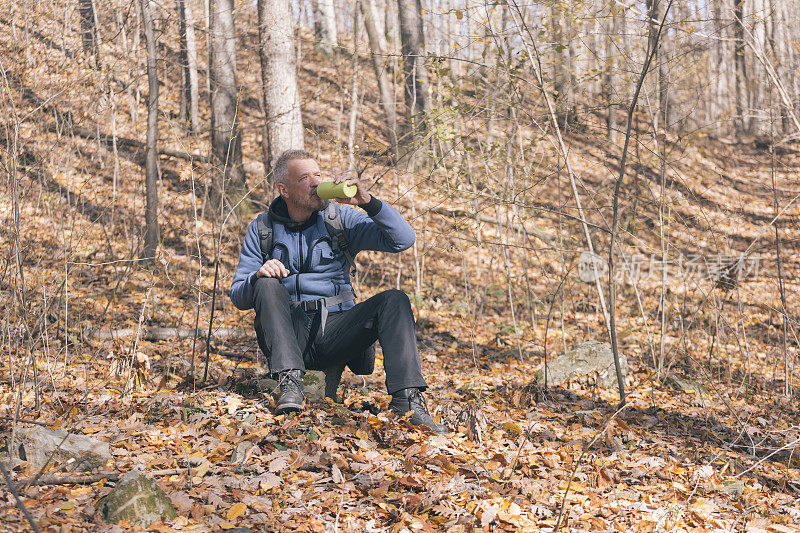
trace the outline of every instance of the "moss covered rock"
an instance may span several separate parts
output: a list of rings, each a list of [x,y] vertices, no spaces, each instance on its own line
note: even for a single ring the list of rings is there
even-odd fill
[[[146,527],[160,520],[174,520],[177,515],[170,499],[153,479],[141,472],[131,472],[122,478],[117,485],[100,503],[99,509],[103,517],[107,522],[115,524],[127,519],[131,524]]]

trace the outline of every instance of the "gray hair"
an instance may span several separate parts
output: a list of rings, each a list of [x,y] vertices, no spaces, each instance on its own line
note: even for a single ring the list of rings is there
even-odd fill
[[[285,184],[288,177],[288,162],[294,160],[298,160],[315,159],[312,153],[308,151],[299,149],[291,149],[282,152],[276,160],[273,166],[273,176],[275,184],[281,183]]]

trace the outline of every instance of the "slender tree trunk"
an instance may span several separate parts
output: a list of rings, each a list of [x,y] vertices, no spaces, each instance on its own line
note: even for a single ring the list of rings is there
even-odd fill
[[[786,34],[786,26],[782,3],[777,0],[770,0],[770,13],[771,25],[770,46],[774,58],[775,72],[778,79],[785,80],[786,68],[788,61]],[[791,132],[791,123],[788,116],[788,111],[785,105],[780,105],[780,119],[781,119],[779,131],[785,134]]]
[[[197,53],[194,23],[191,0],[178,0],[178,5],[180,32],[180,49],[182,68],[182,83],[183,93],[182,97],[185,102],[185,112],[184,119],[188,123],[190,133],[196,133],[198,129],[198,114],[199,88],[197,64]]]
[[[144,245],[141,256],[144,261],[153,262],[159,242],[158,211],[158,180],[159,176],[157,142],[158,144],[158,110],[159,88],[157,65],[157,45],[152,14],[152,0],[140,0],[140,4],[147,54],[148,100],[148,112],[146,142],[146,196]]]
[[[661,46],[653,60],[657,63],[657,71],[658,115],[663,129],[670,130],[672,123],[672,112],[671,105],[669,101],[669,92],[668,77],[664,46],[665,36],[662,31],[661,42]],[[649,32],[649,46],[652,47],[656,37],[663,13],[662,4],[663,0],[648,0]]]
[[[746,122],[745,116],[747,111],[746,107],[747,93],[747,75],[745,51],[744,30],[743,18],[744,16],[744,6],[745,0],[733,0],[733,4],[734,23],[733,27],[734,35],[735,92],[735,114],[734,125],[737,136],[746,132]]]
[[[236,45],[234,21],[234,0],[210,0],[210,20],[211,48],[210,52],[211,144],[213,159],[223,179],[216,186],[217,192],[238,202],[239,198],[246,189],[245,175],[242,163],[241,140],[239,132],[238,118],[239,100],[236,70]]]
[[[574,116],[574,91],[571,66],[571,59],[572,51],[569,41],[570,25],[567,14],[562,4],[555,2],[551,8],[551,17],[553,32],[553,41],[555,48],[554,70],[553,75],[557,116],[560,127],[564,127],[573,122]]]
[[[385,50],[382,46],[381,35],[377,26],[374,5],[375,0],[361,0],[361,7],[365,28],[367,32],[371,53],[372,64],[378,85],[381,102],[387,121],[386,127],[387,135],[391,144],[395,162],[399,161],[399,151],[397,131],[397,117],[393,91],[387,75],[384,58]]]
[[[358,41],[360,29],[360,15],[359,11],[360,5],[360,0],[355,0],[353,7],[353,36],[352,73],[350,101],[350,114],[348,128],[348,170],[356,170],[356,144],[355,144],[358,115],[359,99],[358,93],[359,89],[358,48]]]
[[[92,64],[93,68],[99,68],[100,64],[99,45],[96,22],[96,18],[93,4],[93,0],[79,0],[79,9],[81,21],[81,34],[84,53],[92,56]]]
[[[711,15],[713,19],[714,35],[716,39],[714,45],[714,60],[709,71],[709,79],[714,79],[714,93],[710,101],[712,107],[710,111],[710,118],[713,122],[715,132],[719,135],[724,133],[728,129],[721,122],[723,113],[730,101],[729,76],[726,74],[732,70],[729,68],[731,56],[729,49],[729,41],[725,39],[727,27],[722,19],[723,7],[720,1],[712,2]]]
[[[398,0],[398,10],[400,27],[401,47],[401,52],[403,59],[403,68],[406,110],[406,131],[412,133],[408,137],[408,142],[412,141],[414,135],[423,129],[424,117],[429,107],[428,96],[428,74],[425,66],[424,49],[424,41],[421,0]]]
[[[618,31],[618,18],[616,5],[612,2],[609,5],[606,29],[606,34],[604,40],[604,58],[602,82],[601,90],[603,103],[606,107],[607,111],[606,122],[608,139],[611,141],[615,140],[617,133],[617,128],[616,107],[614,103],[614,94],[615,81],[614,77],[615,69],[615,60],[614,39]]]
[[[396,53],[397,51],[400,40],[399,19],[397,2],[394,0],[379,0],[384,6],[384,32],[387,46],[386,50],[391,53]]]
[[[334,0],[313,0],[314,14],[314,24],[316,44],[323,53],[329,56],[332,56],[338,43],[338,37],[336,21],[336,9],[334,4]]]
[[[290,4],[289,0],[258,0],[259,52],[261,65],[262,87],[267,129],[270,166],[284,150],[304,148],[303,128],[299,102],[293,33]]]

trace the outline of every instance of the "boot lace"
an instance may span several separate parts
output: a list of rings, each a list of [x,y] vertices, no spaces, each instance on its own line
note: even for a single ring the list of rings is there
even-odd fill
[[[281,377],[279,384],[279,390],[283,393],[287,391],[300,391],[302,383],[301,379],[296,373],[291,371],[286,371]]]
[[[412,389],[408,395],[409,408],[413,411],[423,413],[429,416],[429,412],[426,401],[424,397],[418,389]],[[419,410],[415,409],[415,406],[418,406]]]

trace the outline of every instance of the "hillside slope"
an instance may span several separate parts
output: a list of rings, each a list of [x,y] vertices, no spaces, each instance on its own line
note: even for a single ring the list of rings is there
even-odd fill
[[[608,340],[595,286],[581,281],[579,261],[587,246],[567,173],[536,95],[526,95],[516,126],[505,116],[508,100],[476,75],[443,89],[415,171],[396,170],[382,153],[387,141],[367,56],[358,61],[363,92],[357,136],[358,160],[375,194],[397,206],[418,232],[415,248],[397,257],[369,253],[359,257],[359,296],[398,286],[413,297],[424,369],[431,386],[432,409],[457,431],[447,438],[428,435],[387,414],[382,368],[366,379],[347,374],[345,405],[320,404],[295,417],[274,416],[272,395],[255,391],[264,371],[252,334],[252,314],[235,311],[226,296],[248,218],[216,209],[207,192],[217,173],[204,159],[209,151],[207,134],[188,136],[181,125],[174,20],[163,17],[161,129],[162,149],[160,186],[162,246],[154,269],[139,265],[144,205],[144,129],[146,86],[138,40],[120,21],[134,16],[119,3],[99,14],[103,34],[102,69],[91,69],[80,51],[80,37],[55,4],[34,2],[24,19],[0,13],[3,180],[0,295],[4,311],[0,372],[0,424],[7,439],[16,417],[109,441],[115,461],[101,472],[174,470],[157,480],[174,501],[180,517],[158,530],[220,530],[235,526],[288,531],[365,530],[534,531],[561,523],[577,530],[792,530],[800,519],[797,448],[800,414],[791,394],[797,394],[796,358],[800,222],[798,145],[789,143],[773,149],[762,139],[736,143],[697,133],[653,137],[641,116],[621,196],[622,271],[617,306],[621,351],[628,357],[628,405],[617,412],[618,391],[596,387],[591,375],[545,390],[532,376],[547,361],[589,339]],[[307,146],[332,173],[345,169],[350,57],[318,57],[301,31],[301,86]],[[601,116],[586,111],[579,127],[565,132],[568,156],[596,250],[607,256],[611,203],[622,142],[608,143]],[[263,180],[259,75],[253,14],[242,9],[239,63],[244,152],[254,204],[264,206],[272,197]],[[22,495],[41,528],[102,528],[96,505],[115,483],[100,477],[89,482],[31,486]],[[246,336],[169,335],[148,341],[147,328],[209,329],[213,310],[213,327],[244,331]],[[28,523],[7,493],[2,529],[24,530]],[[720,275],[746,250],[745,271],[736,283],[719,283]],[[775,212],[781,243],[781,276],[776,259]],[[209,379],[201,384],[206,353],[210,354]],[[233,451],[248,449],[244,462],[231,461]],[[35,475],[21,467],[13,473],[17,481]]]

